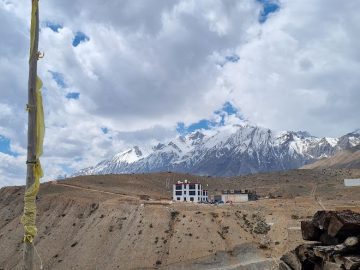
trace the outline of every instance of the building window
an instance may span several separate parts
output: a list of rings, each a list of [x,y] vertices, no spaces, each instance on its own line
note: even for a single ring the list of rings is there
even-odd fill
[[[186,195],[186,190],[184,190],[184,195]]]
[[[190,201],[194,201],[194,197],[190,197]]]
[[[184,201],[187,201],[187,199],[188,198],[184,197]]]
[[[200,192],[201,191],[198,191],[198,195],[201,195]]]
[[[189,189],[195,189],[195,184],[190,184],[189,187]]]
[[[189,191],[189,195],[196,195],[195,191]]]
[[[182,195],[182,191],[176,191],[176,195]]]
[[[182,185],[176,185],[176,190],[182,190]]]
[[[177,197],[177,201],[180,201],[180,197]]]

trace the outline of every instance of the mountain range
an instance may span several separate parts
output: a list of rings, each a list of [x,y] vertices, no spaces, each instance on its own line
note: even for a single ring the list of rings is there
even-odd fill
[[[321,138],[313,136],[307,132],[301,131],[296,132],[290,131],[277,132],[272,130],[248,124],[223,126],[210,130],[197,131],[183,136],[178,136],[172,140],[152,146],[141,147],[134,146],[123,152],[116,154],[112,158],[102,161],[96,165],[76,172],[73,176],[80,175],[114,174],[171,171],[190,173],[200,175],[223,176],[232,176],[264,172],[281,171],[298,168],[316,161],[333,156],[339,152],[360,145],[360,129],[337,138],[325,137]]]
[[[341,151],[330,157],[321,159],[313,163],[304,166],[303,169],[323,169],[328,168],[337,169],[341,168],[342,170],[343,168],[350,169],[360,169],[360,145],[357,145],[357,146]]]

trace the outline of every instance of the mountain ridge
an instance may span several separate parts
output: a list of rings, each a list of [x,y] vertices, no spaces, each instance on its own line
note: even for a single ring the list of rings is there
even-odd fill
[[[202,175],[225,176],[232,176],[263,172],[281,171],[298,168],[321,159],[333,156],[340,151],[349,149],[360,144],[360,134],[357,130],[337,138],[324,137],[320,138],[313,136],[305,131],[284,131],[278,132],[265,128],[248,124],[223,126],[210,130],[195,131],[184,136],[179,136],[167,142],[162,142],[150,147],[145,147],[151,151],[135,146],[115,155],[111,158],[103,161],[94,166],[80,170],[73,175],[114,174],[172,171]]]
[[[313,163],[301,167],[301,169],[323,169],[327,168],[340,169],[360,169],[360,145],[344,150],[340,151],[333,156],[326,158],[321,159]]]

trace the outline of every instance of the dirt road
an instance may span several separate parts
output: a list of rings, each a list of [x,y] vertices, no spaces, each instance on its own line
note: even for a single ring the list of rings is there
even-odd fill
[[[85,191],[95,192],[104,194],[115,195],[120,197],[124,199],[133,200],[140,200],[140,198],[136,196],[132,196],[118,193],[114,192],[111,192],[98,189],[91,188],[79,186],[68,184],[63,183],[56,181],[58,182],[53,182],[54,185],[66,187],[74,189],[84,190]]]

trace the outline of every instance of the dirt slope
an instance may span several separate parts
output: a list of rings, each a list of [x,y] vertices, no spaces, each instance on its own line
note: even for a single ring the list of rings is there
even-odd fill
[[[223,179],[164,173],[164,174],[80,177],[55,184],[42,184],[38,200],[38,236],[35,243],[44,263],[44,269],[215,269],[272,269],[276,264],[276,259],[287,250],[294,248],[301,240],[298,221],[310,216],[322,207],[314,199],[315,193],[329,210],[340,205],[358,205],[360,201],[359,189],[342,189],[341,178],[360,175],[360,171],[343,170],[318,172],[304,170],[277,174],[250,176],[241,178]],[[166,178],[174,181],[186,178],[208,183],[211,191],[235,187],[259,188],[264,194],[271,191],[284,197],[240,204],[218,206],[187,203],[172,203],[160,198],[167,198],[171,195],[166,186]],[[19,186],[0,189],[0,269],[21,269],[22,247],[22,227],[19,221],[23,206],[22,199],[24,189]],[[267,224],[271,224],[270,229],[265,235],[257,232]],[[268,249],[259,249],[259,243],[267,243]]]
[[[242,211],[250,224],[246,224],[241,213],[234,209],[216,208],[204,205],[171,204],[152,204],[151,202],[127,201],[120,196],[92,192],[91,196],[84,191],[56,185],[47,185],[42,187],[42,192],[39,199],[39,217],[38,221],[39,233],[35,243],[44,263],[45,269],[147,269],[166,265],[165,269],[173,268],[196,259],[207,257],[216,257],[216,251],[230,252],[236,247],[246,243],[251,243],[259,241],[259,237],[249,232],[258,216],[252,217],[248,211]],[[6,218],[0,222],[1,233],[0,238],[0,269],[21,269],[21,238],[22,230],[19,219],[22,209],[21,197],[23,190],[18,188],[8,188],[1,191],[1,215]],[[262,252],[257,250],[255,244],[254,249],[256,258],[266,259]]]
[[[290,197],[308,195],[315,185],[319,185],[318,192],[324,192],[324,196],[341,196],[344,190],[343,183],[344,178],[360,177],[360,169],[351,170],[349,169],[324,170],[294,170],[283,172],[265,173],[234,177],[218,177],[196,176],[187,174],[167,173],[115,175],[81,176],[61,181],[61,183],[68,183],[82,187],[99,189],[119,194],[123,194],[135,196],[148,196],[154,199],[171,199],[172,184],[176,183],[179,180],[187,179],[193,182],[198,182],[208,189],[210,195],[217,194],[226,189],[254,189],[261,195],[265,196],[271,193],[276,196]],[[336,186],[336,190],[328,186]]]
[[[306,165],[301,168],[305,169],[319,169],[330,168],[337,169],[341,168],[354,169],[360,169],[360,146],[358,146],[348,150],[344,150],[329,158],[322,159],[314,163]]]

